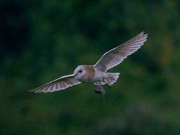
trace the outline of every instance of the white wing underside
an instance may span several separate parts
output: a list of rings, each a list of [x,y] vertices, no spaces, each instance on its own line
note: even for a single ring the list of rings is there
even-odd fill
[[[60,91],[58,90],[63,90],[74,85],[80,84],[81,82],[76,79],[73,74],[71,75],[69,75],[63,76],[46,84],[32,90],[29,90],[36,93],[44,92],[43,93],[51,92]]]
[[[120,45],[112,49],[104,54],[98,61],[94,66],[96,68],[102,71],[107,71],[109,69],[113,68],[113,67],[118,65],[119,64],[126,58],[127,58],[128,55],[130,55],[138,50],[144,43],[147,40],[148,34],[144,34],[144,32],[142,32],[136,36],[135,37]]]

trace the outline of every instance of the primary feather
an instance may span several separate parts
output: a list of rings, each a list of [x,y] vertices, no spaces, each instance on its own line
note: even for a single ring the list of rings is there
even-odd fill
[[[109,69],[113,68],[113,67],[118,65],[119,64],[129,55],[130,55],[138,50],[144,43],[147,39],[148,35],[143,32],[142,32],[136,36],[135,37],[120,45],[112,49],[104,54],[98,61],[94,66],[96,68],[100,70],[105,72],[106,71]]]
[[[74,85],[80,84],[81,82],[76,79],[73,74],[71,75],[69,75],[63,76],[48,83],[32,90],[29,90],[36,93],[44,92],[44,93],[57,91],[62,90],[63,90]]]

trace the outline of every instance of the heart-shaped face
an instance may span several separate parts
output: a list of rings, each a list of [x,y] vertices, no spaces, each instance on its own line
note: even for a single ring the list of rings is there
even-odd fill
[[[78,66],[74,71],[74,73],[73,73],[76,79],[81,80],[85,72],[83,66]]]

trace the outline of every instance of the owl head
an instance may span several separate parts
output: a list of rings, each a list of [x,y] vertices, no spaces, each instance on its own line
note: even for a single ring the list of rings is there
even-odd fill
[[[82,65],[78,66],[74,71],[74,73],[73,73],[76,79],[81,79],[83,77],[84,73],[84,69]]]

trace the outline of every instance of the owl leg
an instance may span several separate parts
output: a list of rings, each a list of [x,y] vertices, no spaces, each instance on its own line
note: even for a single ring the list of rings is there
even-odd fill
[[[105,91],[102,86],[98,85],[95,85],[95,92],[96,94],[100,94],[103,98],[104,100],[105,96],[104,98],[105,94]]]

